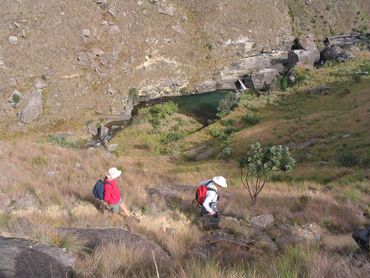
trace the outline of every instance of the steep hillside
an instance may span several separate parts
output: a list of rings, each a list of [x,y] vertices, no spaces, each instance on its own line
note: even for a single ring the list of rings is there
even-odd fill
[[[44,114],[32,126],[45,128],[59,120],[67,129],[83,125],[100,114],[121,114],[131,88],[147,88],[147,94],[155,93],[158,89],[167,87],[191,91],[193,86],[212,78],[212,74],[242,57],[289,44],[295,35],[307,33],[316,33],[318,40],[327,35],[366,29],[369,25],[369,4],[366,0],[348,1],[288,1],[284,0],[268,1],[219,1],[211,4],[207,1],[104,1],[100,5],[91,0],[54,2],[46,1],[3,1],[0,13],[0,44],[0,71],[1,125],[12,130],[26,128],[17,124],[16,114],[26,105],[24,100],[16,110],[6,102],[15,88],[26,97],[33,91],[38,79],[47,84],[42,97]]]

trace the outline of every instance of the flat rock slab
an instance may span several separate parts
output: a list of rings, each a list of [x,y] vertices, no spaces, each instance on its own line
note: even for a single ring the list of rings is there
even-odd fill
[[[253,241],[248,241],[245,237],[232,235],[222,230],[221,230],[205,235],[201,241],[203,244],[199,244],[191,253],[195,256],[205,259],[211,257],[215,257],[219,260],[224,261],[241,262],[252,258],[255,253],[253,245]]]
[[[168,263],[170,258],[168,254],[159,245],[152,241],[147,239],[143,236],[132,233],[130,231],[118,228],[59,228],[58,232],[65,235],[72,236],[84,242],[85,247],[92,250],[103,244],[108,243],[119,243],[124,244],[128,247],[133,247],[146,250],[145,254],[152,256],[153,251],[157,261],[157,262],[164,263]]]
[[[73,255],[55,247],[50,247],[36,242],[18,238],[6,238],[0,236],[0,277],[55,277],[55,278],[59,277],[63,278],[67,277],[71,277],[73,266],[75,262],[75,258]]]
[[[265,229],[272,225],[273,224],[275,220],[273,215],[269,214],[263,214],[265,215],[261,215],[251,218],[249,221],[249,222],[252,226],[253,227],[259,229]]]

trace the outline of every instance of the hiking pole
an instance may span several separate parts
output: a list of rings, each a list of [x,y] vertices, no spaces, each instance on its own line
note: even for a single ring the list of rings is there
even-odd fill
[[[153,249],[152,252],[152,254],[155,267],[156,271],[157,278],[161,278],[160,277],[157,264],[156,261]]]

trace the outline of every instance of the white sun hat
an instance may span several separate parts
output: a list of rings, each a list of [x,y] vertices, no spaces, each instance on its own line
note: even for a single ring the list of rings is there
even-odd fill
[[[224,188],[228,187],[227,186],[226,179],[222,176],[216,176],[212,178],[212,181],[216,184]]]
[[[108,171],[107,178],[110,179],[114,179],[120,176],[122,172],[122,171],[119,170],[115,167],[111,168]]]

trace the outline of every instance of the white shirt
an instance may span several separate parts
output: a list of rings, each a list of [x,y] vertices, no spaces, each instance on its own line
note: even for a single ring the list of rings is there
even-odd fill
[[[206,194],[206,197],[203,203],[203,205],[204,209],[208,212],[212,212],[214,210],[210,207],[210,203],[217,202],[217,198],[218,198],[217,194],[217,190],[216,186],[214,182],[206,181],[199,184],[204,184],[204,186],[207,182],[211,182],[207,185],[207,188],[212,189],[214,189],[213,190],[208,190]]]

